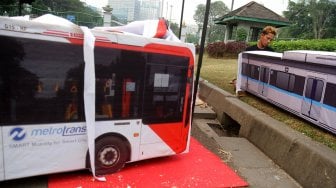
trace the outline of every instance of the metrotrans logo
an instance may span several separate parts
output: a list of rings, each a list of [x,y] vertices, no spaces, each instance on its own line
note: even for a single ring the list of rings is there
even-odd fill
[[[69,127],[65,126],[63,127],[59,127],[41,128],[33,129],[30,135],[33,136],[43,136],[56,135],[67,136],[82,135],[86,134],[86,126],[75,126]]]
[[[26,135],[26,131],[22,128],[20,127],[17,127],[13,128],[10,132],[10,137],[13,139],[11,140],[19,141],[24,139]]]
[[[9,135],[12,140],[17,141],[21,141],[28,135],[33,137],[44,136],[49,136],[56,135],[65,136],[84,135],[86,134],[86,126],[71,126],[69,127],[66,126],[62,127],[56,127],[40,128],[36,128],[31,130],[31,132],[28,131],[21,127],[14,127],[14,128],[10,130]]]

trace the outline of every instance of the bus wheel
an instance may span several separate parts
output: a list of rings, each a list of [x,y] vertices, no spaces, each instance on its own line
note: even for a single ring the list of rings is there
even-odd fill
[[[124,141],[116,137],[105,137],[105,138],[98,140],[96,143],[95,161],[96,165],[96,175],[100,175],[117,172],[119,170],[124,167],[128,154],[128,150]]]

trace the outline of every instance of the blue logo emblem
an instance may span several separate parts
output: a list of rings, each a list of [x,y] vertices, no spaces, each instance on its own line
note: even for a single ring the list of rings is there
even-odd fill
[[[24,129],[19,127],[15,127],[17,128],[13,128],[10,132],[10,136],[13,140],[18,141],[19,141],[24,139],[26,135],[26,133]]]

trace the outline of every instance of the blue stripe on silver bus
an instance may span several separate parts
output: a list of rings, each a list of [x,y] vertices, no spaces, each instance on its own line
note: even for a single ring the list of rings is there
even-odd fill
[[[303,100],[310,103],[311,99],[308,99],[300,95],[290,92],[287,91],[271,85],[267,83],[265,83],[265,86],[275,90],[279,92],[284,93],[287,95]],[[327,105],[317,101],[313,100],[312,101],[313,105],[321,107],[327,109],[331,111],[336,112],[336,108],[332,106]],[[244,75],[239,75],[243,78],[248,78],[249,81],[252,81],[258,84],[262,83],[258,80],[248,77]]]
[[[279,88],[271,85],[267,83],[265,83],[265,86],[275,90],[286,94],[296,98],[301,99],[304,97],[299,95],[298,95],[294,93],[289,92],[285,90]],[[264,83],[260,81],[243,75],[240,75],[243,77],[248,78],[249,81],[252,81],[258,83],[256,84]]]
[[[268,87],[275,90],[286,94],[299,99],[303,99],[304,97],[300,95],[290,92],[287,91],[279,88],[272,85],[267,84]]]
[[[332,111],[336,112],[336,108],[335,107],[324,104],[320,105],[323,107],[321,108],[325,108],[331,111]]]

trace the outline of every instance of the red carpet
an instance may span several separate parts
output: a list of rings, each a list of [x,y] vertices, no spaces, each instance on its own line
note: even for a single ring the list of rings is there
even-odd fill
[[[173,156],[146,160],[128,164],[120,172],[106,176],[107,182],[102,182],[94,181],[89,171],[84,171],[52,175],[49,177],[48,188],[120,188],[127,188],[172,187],[176,188],[195,187],[222,187],[244,187],[249,185],[243,180],[217,156],[209,151],[193,138],[191,138],[190,153]]]

